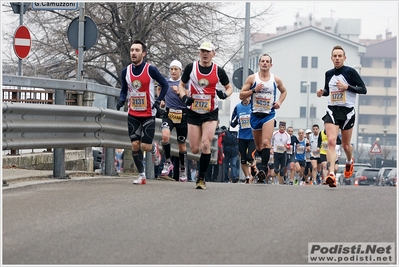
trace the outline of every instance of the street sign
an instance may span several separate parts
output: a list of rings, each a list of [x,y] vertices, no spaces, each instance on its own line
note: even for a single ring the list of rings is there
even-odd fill
[[[373,154],[380,154],[382,153],[380,145],[376,142],[375,142],[371,148],[370,153]]]
[[[246,78],[248,77],[243,77],[243,69],[242,67],[238,69],[233,73],[233,84],[234,84],[236,88],[241,89],[243,84],[243,78],[247,79]],[[248,75],[252,75],[254,72],[250,69],[248,69]]]
[[[15,30],[13,45],[15,54],[21,59],[23,59],[27,57],[30,51],[31,47],[31,37],[29,29],[26,26],[22,25]]]
[[[22,13],[25,14],[28,9],[30,5],[30,3],[11,2],[10,4],[11,4],[12,9],[15,15],[16,14],[21,14],[21,7],[22,9]]]
[[[84,30],[84,41],[83,43],[84,47],[84,51],[87,51],[89,49],[93,46],[94,46],[97,41],[98,37],[98,30],[97,26],[94,21],[90,18],[86,16],[85,15]],[[67,34],[68,40],[72,47],[76,50],[78,50],[78,46],[79,26],[79,17],[76,17],[70,24],[68,28]]]
[[[33,2],[32,5],[32,9],[35,10],[77,10],[78,8],[78,3],[76,2]]]

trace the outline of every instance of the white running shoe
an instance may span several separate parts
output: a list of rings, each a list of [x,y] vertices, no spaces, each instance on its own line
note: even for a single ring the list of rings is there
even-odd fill
[[[163,170],[161,171],[161,175],[164,176],[168,176],[170,172],[171,171],[172,171],[174,167],[172,163],[169,161],[165,161],[164,165],[163,166]]]
[[[182,182],[187,182],[187,176],[186,169],[184,168],[180,168],[179,173],[179,181]]]
[[[159,151],[159,146],[157,142],[154,142],[155,148],[155,152],[156,153],[152,154],[152,160],[155,166],[161,165],[160,164],[162,157],[162,156]]]
[[[144,184],[142,185],[146,184],[146,178],[145,174],[139,174],[137,178],[138,179],[133,180],[133,184]]]

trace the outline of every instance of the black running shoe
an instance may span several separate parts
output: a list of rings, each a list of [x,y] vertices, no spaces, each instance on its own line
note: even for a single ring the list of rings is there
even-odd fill
[[[258,182],[257,180],[258,185],[260,183],[264,183],[266,179],[266,175],[264,171],[262,170],[260,170],[257,174]]]

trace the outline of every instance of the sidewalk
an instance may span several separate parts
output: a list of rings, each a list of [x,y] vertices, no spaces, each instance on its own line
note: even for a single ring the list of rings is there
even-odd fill
[[[3,168],[2,171],[2,180],[9,181],[21,179],[34,178],[52,178],[53,172],[52,170],[32,170],[28,169],[10,168]],[[66,176],[67,175],[79,173],[81,174],[85,174],[89,176],[93,175],[93,172],[75,171],[68,171],[69,170],[65,171]]]
[[[2,176],[2,181],[3,187],[6,186],[13,185],[12,187],[18,186],[16,184],[23,185],[37,183],[50,182],[66,180],[66,179],[57,178],[53,178],[53,170],[36,170],[13,168],[3,168],[1,178]],[[80,179],[87,178],[91,178],[95,176],[99,175],[99,173],[80,171],[70,171],[66,170],[65,173],[67,177],[72,176],[82,178]]]

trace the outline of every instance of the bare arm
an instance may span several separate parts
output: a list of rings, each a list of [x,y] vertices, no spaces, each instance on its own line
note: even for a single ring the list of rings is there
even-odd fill
[[[249,75],[251,76],[248,76],[242,88],[241,88],[239,96],[240,100],[241,100],[245,99],[249,97],[254,93],[251,91],[255,78],[255,76],[253,75]],[[258,92],[260,90],[259,88]]]
[[[231,84],[232,83],[228,83],[228,84],[224,86],[226,95],[228,96],[232,96],[231,95],[233,92],[233,88]]]
[[[282,80],[278,77],[275,76],[275,81],[280,92],[280,96],[278,101],[277,101],[273,104],[273,108],[277,109],[280,108],[287,95],[287,91],[284,85],[283,84]]]

